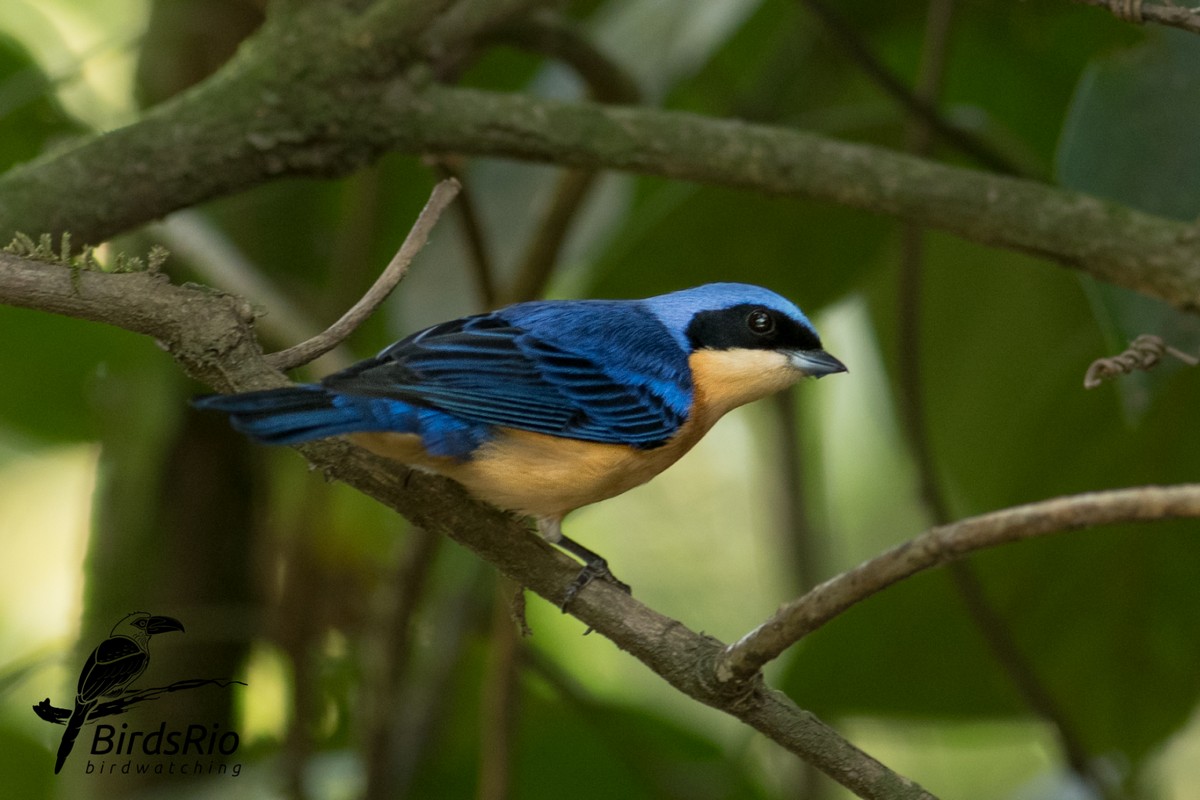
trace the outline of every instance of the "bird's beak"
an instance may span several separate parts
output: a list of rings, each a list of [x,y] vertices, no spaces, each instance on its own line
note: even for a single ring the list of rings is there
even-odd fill
[[[177,631],[184,632],[184,627],[182,623],[176,619],[166,616],[153,616],[147,621],[146,632],[152,635],[172,631]]]
[[[802,371],[808,376],[818,378],[831,374],[848,371],[846,367],[840,360],[823,350],[801,350],[793,351],[788,354],[791,365]]]

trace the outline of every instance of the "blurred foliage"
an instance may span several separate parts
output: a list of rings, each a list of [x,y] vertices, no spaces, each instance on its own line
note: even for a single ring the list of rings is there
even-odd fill
[[[485,796],[478,788],[481,748],[512,735],[512,797],[801,797],[805,778],[751,744],[735,724],[677,702],[663,683],[634,687],[644,670],[564,620],[545,620],[497,677],[489,580],[456,548],[422,548],[420,535],[366,500],[307,472],[293,453],[266,453],[209,428],[185,407],[190,387],[151,341],[100,326],[1,307],[0,468],[64,442],[102,442],[79,647],[85,651],[130,602],[180,617],[189,628],[170,663],[280,684],[246,689],[240,723],[262,732],[242,749],[252,780],[189,784],[195,796],[357,797],[370,785],[389,798]],[[824,312],[865,308],[860,353],[826,335],[826,344],[852,367],[841,380],[879,386],[870,408],[889,416],[900,405],[898,321],[911,314],[920,327],[920,383],[936,481],[956,517],[1081,490],[1194,479],[1200,456],[1176,426],[1200,401],[1200,374],[1168,368],[1086,394],[1080,386],[1087,364],[1140,332],[1162,333],[1185,349],[1200,346],[1195,317],[1086,281],[1055,265],[933,234],[926,239],[920,307],[897,307],[897,224],[845,209],[657,179],[606,176],[579,210],[551,287],[590,296],[642,296],[715,279],[760,282],[793,297],[820,323]],[[1200,118],[1200,38],[1132,26],[1076,4],[972,0],[957,6],[941,112],[1032,174],[1162,215],[1194,220],[1200,205],[1194,137]],[[1174,524],[1079,533],[1000,549],[973,559],[984,594],[1032,675],[1044,686],[1086,752],[1141,796],[1194,796],[1200,773],[1156,774],[1157,757],[1193,714],[1200,694],[1195,524]],[[705,4],[602,0],[570,6],[572,19],[636,80],[650,102],[703,114],[740,117],[898,149],[904,145],[905,115],[800,1],[742,0]],[[795,648],[773,679],[800,704],[831,720],[869,717],[897,731],[945,723],[1037,721],[946,574],[910,579],[855,608]],[[335,319],[370,283],[404,235],[444,166],[393,155],[343,181],[285,180],[200,208],[209,235],[226,239],[317,327]],[[890,506],[902,477],[884,467],[910,460],[850,422],[804,430],[806,498],[818,575],[846,568],[837,554],[911,537],[917,530],[860,531],[853,519],[911,519]],[[89,16],[82,0],[56,0],[54,15],[135,51],[140,102],[154,103],[209,75],[261,21],[262,2],[149,2],[144,37]],[[20,665],[1,668],[0,769],[11,797],[117,796],[133,787],[50,775],[56,736],[26,710],[43,696],[68,697],[75,679]],[[446,216],[398,298],[350,340],[358,356],[439,317],[478,309],[460,208]],[[60,86],[7,29],[0,11],[0,170],[49,152],[84,130],[59,101]],[[553,169],[482,161],[448,165],[463,174],[498,282],[505,282],[551,195]],[[877,57],[907,85],[918,71],[925,22],[923,5],[825,0]],[[465,62],[460,81],[485,88],[579,96],[586,88],[563,66],[500,44]],[[703,521],[662,517],[597,523],[657,535],[672,552],[651,569],[682,572],[706,555],[688,547],[687,530]],[[984,786],[967,771],[930,788],[951,797],[1006,798],[1040,778],[1041,761]],[[748,561],[708,591],[764,611],[788,598],[747,572]],[[819,455],[831,449],[860,453],[859,495],[840,506]],[[387,731],[415,755],[409,766],[373,761],[368,732]],[[484,701],[501,687],[511,668],[511,728],[485,728]],[[794,531],[743,530],[788,564]],[[172,258],[166,269],[178,279],[208,281],[203,265]],[[255,708],[254,691],[286,697],[282,720]],[[825,384],[800,387],[802,419],[811,418]],[[245,666],[253,650],[279,652],[279,669]],[[159,234],[148,229],[120,244],[142,253]],[[87,82],[87,53],[76,47],[80,63],[70,79]],[[971,166],[970,158],[942,147],[934,157]],[[61,656],[67,674],[82,660],[80,652]],[[78,31],[59,22],[60,48]],[[756,475],[746,463],[711,467]],[[749,487],[774,501],[781,487]],[[728,621],[688,620],[716,631]],[[618,565],[621,550],[598,545]],[[749,426],[762,437],[780,427]]]
[[[1200,95],[1200,55],[1193,38],[1179,31],[1154,31],[1140,46],[1098,58],[1084,72],[1064,126],[1056,164],[1058,179],[1063,185],[1120,202],[1143,211],[1181,220],[1195,220],[1200,213],[1200,163],[1193,157],[1194,133],[1200,123],[1200,107],[1180,99]],[[1195,315],[1180,313],[1162,303],[1121,288],[1088,281],[1088,291],[1111,348],[1118,350],[1141,333],[1154,332],[1184,350],[1200,349],[1200,322]],[[1164,390],[1176,365],[1151,374],[1135,374],[1118,386],[1127,412],[1136,419],[1150,410],[1153,396]]]
[[[19,42],[0,29],[0,121],[0,170],[6,170],[15,164],[28,160],[65,139],[82,134],[86,128],[66,112],[53,94],[53,84]]]

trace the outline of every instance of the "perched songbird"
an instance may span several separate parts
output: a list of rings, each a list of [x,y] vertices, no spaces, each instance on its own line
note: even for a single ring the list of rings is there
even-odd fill
[[[431,326],[316,384],[198,399],[195,405],[228,413],[235,428],[264,443],[291,444],[342,434],[371,451],[455,479],[477,497],[499,507],[535,517],[544,536],[587,564],[567,593],[564,605],[594,576],[612,578],[602,557],[562,534],[561,519],[574,509],[615,496],[647,481],[679,459],[729,410],[784,388],[806,376],[817,377],[846,370],[842,362],[824,351],[816,331],[798,307],[772,291],[746,284],[715,283],[642,300],[592,300],[528,302]]]
[[[60,772],[88,715],[102,697],[118,697],[149,665],[149,640],[152,635],[170,631],[184,631],[183,625],[176,619],[165,616],[154,616],[145,612],[135,612],[128,615],[114,626],[109,637],[98,645],[90,654],[79,677],[74,707],[58,749],[55,770],[56,774]]]

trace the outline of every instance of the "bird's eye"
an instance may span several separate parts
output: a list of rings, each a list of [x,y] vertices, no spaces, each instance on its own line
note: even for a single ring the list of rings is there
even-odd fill
[[[766,335],[772,333],[775,329],[775,319],[766,309],[758,308],[750,312],[745,320],[750,331],[758,335]]]

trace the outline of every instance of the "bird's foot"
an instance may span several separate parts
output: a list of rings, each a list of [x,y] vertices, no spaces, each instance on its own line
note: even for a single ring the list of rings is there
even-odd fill
[[[631,587],[617,578],[611,572],[605,559],[598,557],[586,562],[575,579],[565,590],[563,599],[560,605],[560,610],[565,614],[569,605],[583,588],[596,579],[602,579],[608,581],[627,594],[632,594]]]

